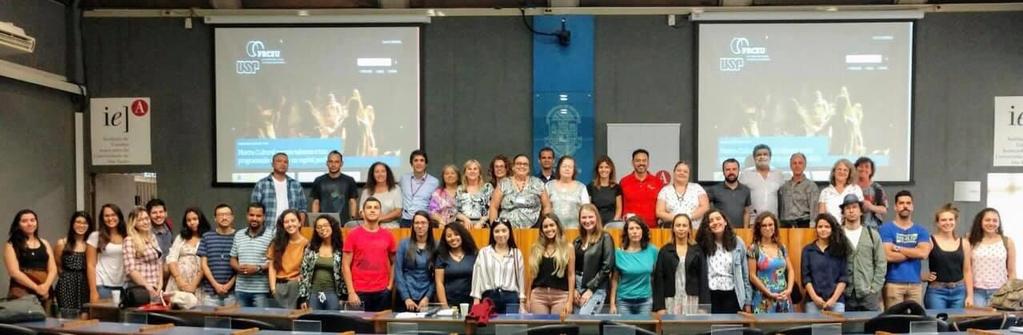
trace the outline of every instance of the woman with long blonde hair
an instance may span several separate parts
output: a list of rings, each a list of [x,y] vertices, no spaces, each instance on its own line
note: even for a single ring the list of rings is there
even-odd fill
[[[128,214],[127,237],[124,242],[124,251],[123,255],[125,272],[130,281],[127,285],[145,287],[151,297],[157,297],[162,295],[163,262],[159,245],[153,232],[151,222],[147,211],[142,207],[136,207]]]
[[[574,261],[576,274],[575,292],[573,292],[573,302],[578,308],[579,314],[588,315],[600,313],[610,288],[610,277],[614,264],[615,249],[613,240],[604,230],[599,211],[593,204],[583,204],[579,210],[579,219],[580,225],[579,236],[574,240],[573,245],[576,261]]]
[[[541,226],[538,243],[532,246],[528,264],[534,276],[528,300],[530,312],[536,314],[571,313],[572,305],[569,300],[570,294],[574,288],[575,274],[574,253],[564,237],[564,230],[559,217],[551,212],[542,216]]]

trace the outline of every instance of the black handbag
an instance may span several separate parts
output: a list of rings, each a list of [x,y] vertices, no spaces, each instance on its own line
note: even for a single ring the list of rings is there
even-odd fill
[[[151,303],[151,297],[147,288],[140,286],[133,286],[123,290],[121,302],[119,307],[120,309],[137,307]]]

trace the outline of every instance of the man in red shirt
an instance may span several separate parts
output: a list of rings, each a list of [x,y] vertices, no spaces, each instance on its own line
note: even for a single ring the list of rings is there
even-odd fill
[[[624,176],[620,182],[623,195],[623,216],[626,217],[633,215],[639,216],[650,227],[657,227],[657,222],[655,214],[656,201],[658,193],[664,185],[660,179],[655,176],[651,175],[647,169],[649,162],[649,153],[644,149],[637,149],[632,154],[632,163],[634,171],[628,175]]]
[[[380,227],[380,200],[370,196],[363,204],[363,223],[346,234],[342,249],[342,270],[343,278],[348,289],[348,303],[352,306],[362,306],[365,311],[380,311],[391,308],[391,291],[393,284],[393,276],[392,267],[396,250],[396,243],[391,232]]]

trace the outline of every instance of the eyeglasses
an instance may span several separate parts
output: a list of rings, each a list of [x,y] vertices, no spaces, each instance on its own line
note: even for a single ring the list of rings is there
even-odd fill
[[[527,166],[530,164],[527,162],[515,162],[514,165],[517,166]]]

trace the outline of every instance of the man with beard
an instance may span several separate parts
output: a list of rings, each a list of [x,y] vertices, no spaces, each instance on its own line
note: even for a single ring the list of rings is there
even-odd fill
[[[632,154],[632,164],[634,168],[633,172],[623,177],[620,182],[622,191],[623,205],[623,217],[634,215],[638,216],[649,225],[656,225],[656,217],[655,213],[657,198],[658,194],[664,185],[660,179],[650,174],[648,170],[649,158],[649,153],[644,149],[637,149]]]
[[[269,284],[267,270],[269,263],[267,257],[267,250],[274,235],[272,231],[264,225],[264,218],[267,211],[263,205],[257,202],[249,203],[247,211],[248,229],[236,231],[230,254],[230,265],[237,275],[235,285],[236,299],[242,307],[268,307],[269,297]]]
[[[797,152],[791,155],[790,160],[791,179],[784,183],[779,190],[779,215],[782,227],[789,228],[810,228],[810,219],[817,217],[819,190],[818,186],[804,174],[806,163],[805,155]]]
[[[740,169],[739,162],[733,158],[729,158],[722,163],[722,168],[725,179],[725,181],[710,187],[706,189],[710,202],[713,207],[721,210],[725,215],[733,228],[740,228],[749,227],[750,219],[751,189],[738,181],[738,177]]]
[[[865,228],[862,223],[862,204],[857,196],[852,193],[844,197],[843,202],[840,206],[843,214],[843,229],[852,249],[847,258],[849,281],[844,292],[846,311],[880,311],[880,296],[885,280],[887,262],[882,246],[881,238],[875,229]]]
[[[312,199],[310,212],[321,212],[338,213],[342,224],[349,221],[351,209],[355,208],[358,195],[356,182],[353,178],[342,173],[341,169],[343,165],[343,158],[341,153],[335,150],[329,153],[326,164],[328,168],[327,173],[316,178],[312,185],[310,195]]]
[[[781,172],[770,167],[772,155],[770,147],[765,144],[757,144],[753,150],[753,154],[755,166],[744,170],[739,175],[739,182],[749,188],[751,193],[751,206],[752,210],[750,216],[755,218],[759,213],[769,212],[778,215],[778,191],[784,182],[784,178]]]
[[[895,209],[897,214],[894,220],[884,223],[879,229],[879,233],[883,242],[888,266],[884,290],[885,308],[906,300],[921,302],[923,297],[921,284],[921,259],[927,258],[933,245],[930,241],[930,236],[926,228],[912,222],[913,200],[911,193],[905,189],[895,194]]]

